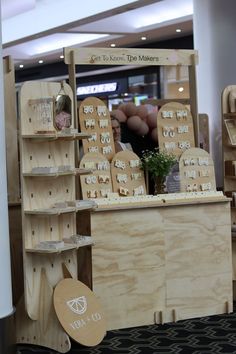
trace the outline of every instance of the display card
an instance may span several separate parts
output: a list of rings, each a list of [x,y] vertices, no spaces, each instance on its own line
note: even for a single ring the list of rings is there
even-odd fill
[[[80,168],[91,169],[93,172],[90,174],[80,176],[81,186],[83,199],[106,198],[112,191],[112,184],[110,168],[110,164],[106,157],[99,153],[86,153],[83,157],[80,162]]]
[[[128,151],[121,151],[116,154],[113,158],[111,164],[111,170],[113,189],[114,192],[119,194],[119,196],[135,196],[146,195],[146,188],[145,184],[144,173],[141,169],[141,163],[140,159],[134,152]]]
[[[198,148],[192,148],[185,151],[182,155],[179,162],[180,176],[180,180],[181,192],[202,192],[215,191],[216,189],[215,174],[213,161],[209,153],[202,149]]]
[[[82,141],[84,152],[85,154],[89,152],[96,153],[100,153],[106,158],[110,161],[114,155],[115,152],[113,136],[109,111],[103,101],[95,97],[89,97],[82,101],[79,109],[79,113],[80,131],[84,133],[90,134],[90,137]]]
[[[158,136],[159,148],[173,154],[178,158],[180,157],[185,150],[195,147],[194,132],[192,115],[191,114],[187,107],[180,103],[176,102],[172,102],[164,105],[162,107],[158,112],[157,119],[157,126]]]

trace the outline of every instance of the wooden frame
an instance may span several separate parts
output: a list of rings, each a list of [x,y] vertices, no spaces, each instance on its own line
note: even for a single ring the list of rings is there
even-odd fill
[[[76,96],[76,86],[75,65],[144,65],[146,66],[151,65],[162,66],[169,65],[173,66],[188,65],[190,97],[190,107],[193,118],[194,129],[196,146],[198,146],[199,140],[199,125],[198,120],[197,99],[196,76],[196,71],[195,67],[198,62],[198,58],[197,51],[193,50],[179,50],[157,49],[145,49],[115,48],[111,49],[103,48],[81,48],[77,49],[73,48],[64,48],[64,61],[69,67],[69,82],[73,90],[75,103],[77,101]],[[77,117],[77,111],[75,108],[75,117]]]

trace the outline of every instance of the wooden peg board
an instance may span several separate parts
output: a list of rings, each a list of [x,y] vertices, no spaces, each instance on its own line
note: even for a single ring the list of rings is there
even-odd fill
[[[157,119],[157,126],[159,146],[160,150],[164,150],[174,154],[178,159],[185,150],[195,147],[194,133],[193,122],[192,116],[189,110],[183,104],[176,102],[172,102],[164,105],[162,107],[158,112]]]
[[[110,163],[106,157],[99,153],[86,153],[83,157],[80,162],[80,168],[88,168],[93,170],[93,174],[85,175],[80,175],[81,186],[83,199],[98,198],[103,198],[108,196],[108,194],[112,192],[112,182],[110,168]]]
[[[146,189],[144,176],[144,172],[140,168],[141,162],[138,156],[134,153],[130,151],[121,151],[116,154],[113,158],[111,164],[111,171],[112,177],[113,191],[117,193],[121,196],[129,196],[146,195]]]
[[[180,178],[181,192],[202,192],[215,191],[216,187],[214,165],[213,161],[209,153],[202,149],[198,148],[192,148],[185,151],[182,155],[179,162],[180,174]]]
[[[110,162],[115,153],[114,141],[113,136],[111,125],[111,121],[109,112],[105,104],[100,99],[93,97],[87,97],[81,104],[79,110],[79,116],[80,126],[81,132],[83,132],[91,135],[91,137],[83,140],[83,145],[84,153],[91,152],[98,152],[105,156]]]

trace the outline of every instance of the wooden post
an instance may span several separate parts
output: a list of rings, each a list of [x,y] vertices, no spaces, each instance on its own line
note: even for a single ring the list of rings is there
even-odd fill
[[[198,117],[197,98],[197,93],[196,74],[196,66],[195,68],[196,62],[196,55],[192,53],[191,57],[192,63],[193,64],[188,67],[189,75],[189,81],[190,99],[190,103],[191,111],[193,119],[194,128],[195,142],[195,146],[198,147],[199,145],[199,121]]]

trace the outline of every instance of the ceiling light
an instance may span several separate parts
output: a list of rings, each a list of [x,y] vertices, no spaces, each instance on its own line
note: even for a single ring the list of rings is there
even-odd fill
[[[182,86],[178,88],[179,93],[180,92],[183,92],[184,90],[184,88]]]
[[[31,56],[43,54],[52,52],[59,49],[61,53],[61,48],[72,46],[101,39],[109,36],[105,34],[85,34],[63,33],[59,34],[57,33],[37,39],[21,44],[21,50],[24,50],[27,55]]]
[[[116,47],[116,45],[117,44],[113,43],[109,46],[114,47]]]
[[[179,28],[177,28],[176,31],[178,33],[182,32],[183,31]]]
[[[41,64],[43,63],[43,60],[39,60],[38,63]]]
[[[25,65],[21,64],[20,63],[19,68],[23,68],[24,66]]]
[[[142,36],[141,39],[142,41],[143,39],[143,41],[147,39],[147,37],[146,36]]]

